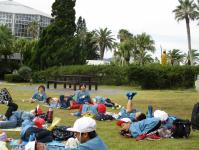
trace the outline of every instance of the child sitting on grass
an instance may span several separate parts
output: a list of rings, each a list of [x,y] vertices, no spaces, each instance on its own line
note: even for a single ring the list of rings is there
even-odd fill
[[[45,86],[41,85],[38,87],[38,90],[33,96],[30,101],[31,103],[38,102],[46,102],[47,96],[45,92]]]

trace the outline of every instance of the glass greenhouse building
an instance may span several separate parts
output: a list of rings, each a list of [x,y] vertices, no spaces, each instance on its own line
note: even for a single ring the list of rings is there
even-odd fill
[[[43,29],[49,25],[51,20],[51,16],[42,12],[29,7],[21,4],[12,0],[9,0],[5,1],[0,1],[0,25],[7,25],[11,30],[13,35],[17,37],[33,38],[31,34],[27,32],[27,30],[29,23],[35,21],[39,24],[38,33],[40,33]]]

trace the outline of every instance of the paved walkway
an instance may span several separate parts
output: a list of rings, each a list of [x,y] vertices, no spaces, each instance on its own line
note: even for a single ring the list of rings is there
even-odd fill
[[[27,85],[29,84],[24,85],[8,83],[0,82],[0,85],[3,86],[5,85],[5,87],[7,86],[11,86],[13,89],[21,91],[37,91],[38,85]],[[101,95],[114,95],[115,93],[120,94],[120,93],[123,94],[127,91],[119,89],[113,89],[109,88],[101,89],[99,86],[99,88],[96,92],[93,88],[90,92],[92,94],[99,95],[103,94]],[[61,85],[56,88],[58,89],[54,89],[51,85],[50,89],[47,89],[46,91],[47,93],[50,92],[61,94],[68,93],[70,94],[75,92],[74,91],[73,89],[66,88],[65,90]]]

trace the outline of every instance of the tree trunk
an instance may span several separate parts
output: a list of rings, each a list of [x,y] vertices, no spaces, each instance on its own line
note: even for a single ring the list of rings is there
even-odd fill
[[[193,62],[191,50],[191,35],[189,22],[189,18],[187,16],[185,20],[186,20],[186,23],[187,32],[188,46],[188,52],[189,56],[190,64],[193,65]]]
[[[100,50],[100,58],[102,61],[104,57],[105,47],[102,47]]]

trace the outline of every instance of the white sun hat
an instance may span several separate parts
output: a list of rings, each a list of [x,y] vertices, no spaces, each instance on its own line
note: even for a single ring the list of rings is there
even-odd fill
[[[66,129],[69,131],[82,133],[86,133],[91,132],[96,130],[96,121],[93,119],[89,117],[83,117],[81,118],[76,120],[73,127],[71,128]]]
[[[168,115],[165,111],[157,110],[154,112],[154,117],[157,118],[158,118],[162,121],[166,121],[167,120],[169,116]]]

